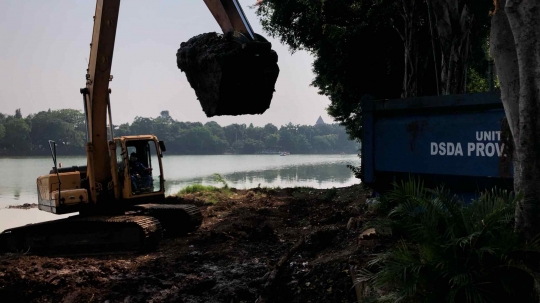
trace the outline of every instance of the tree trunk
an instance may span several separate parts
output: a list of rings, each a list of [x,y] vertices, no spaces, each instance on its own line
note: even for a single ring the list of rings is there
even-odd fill
[[[473,17],[466,5],[460,10],[458,0],[432,0],[432,7],[436,20],[436,24],[441,50],[441,80],[442,94],[452,94],[463,93],[465,89],[465,70],[469,47],[469,37],[472,25]]]
[[[416,0],[402,0],[396,5],[400,5],[401,14],[403,21],[403,26],[402,30],[395,26],[394,27],[400,36],[404,44],[404,69],[403,88],[401,96],[403,98],[416,97],[418,94],[418,49],[417,32],[416,15],[417,5]]]
[[[494,59],[501,86],[501,96],[513,138],[515,148],[514,165],[514,183],[515,191],[523,193],[523,198],[516,207],[516,230],[523,232],[528,239],[540,233],[540,95],[540,2],[535,0],[495,0],[496,10],[492,18],[491,33],[491,52]]]

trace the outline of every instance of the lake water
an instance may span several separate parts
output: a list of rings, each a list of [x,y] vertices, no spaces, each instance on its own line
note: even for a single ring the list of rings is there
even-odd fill
[[[318,188],[342,187],[360,183],[346,166],[348,164],[359,166],[360,160],[357,155],[291,155],[287,156],[271,155],[219,155],[197,156],[165,155],[163,159],[164,171],[166,181],[167,195],[175,194],[183,188],[191,184],[197,183],[220,186],[213,177],[213,173],[218,173],[225,179],[229,186],[241,189],[257,187],[285,187],[306,186]],[[51,214],[35,209],[27,210],[5,209],[9,205],[17,205],[27,203],[37,203],[36,178],[40,175],[48,173],[53,165],[51,157],[33,157],[29,158],[0,158],[0,231],[12,227],[65,217]],[[76,165],[86,165],[86,158],[82,156],[62,157],[57,160],[65,167]]]

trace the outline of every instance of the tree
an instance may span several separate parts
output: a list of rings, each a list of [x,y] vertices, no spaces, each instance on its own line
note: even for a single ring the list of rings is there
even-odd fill
[[[254,139],[252,140],[257,140],[261,141],[263,136],[265,132],[263,128],[259,127],[254,127],[252,123],[251,123],[249,127],[246,130],[246,134],[247,138]]]
[[[211,131],[203,126],[197,126],[192,128],[191,128],[186,132],[185,143],[187,147],[189,152],[195,154],[203,154],[208,153],[212,154],[221,153],[229,147],[227,141],[221,139],[213,135]]]
[[[34,115],[29,115],[27,123],[31,128],[30,135],[32,141],[34,150],[48,150],[48,140],[52,140],[56,142],[61,150],[69,153],[78,152],[82,152],[85,140],[85,123],[83,114],[79,111],[70,109],[62,109],[64,110],[46,111],[42,111]]]
[[[19,109],[16,109],[15,116],[13,116],[17,119],[22,119],[22,115],[20,107]]]
[[[270,123],[269,123],[264,126],[264,130],[266,134],[274,134],[278,132],[278,128],[272,124]]]
[[[124,136],[133,134],[131,132],[129,123],[122,123],[124,124],[120,124],[115,130],[115,136]]]
[[[264,137],[264,141],[263,141],[267,149],[268,148],[277,148],[278,144],[279,144],[280,138],[278,133],[274,133],[267,135]]]
[[[540,2],[523,0],[494,0],[495,8],[491,23],[491,41],[490,50],[495,62],[498,77],[500,82],[501,96],[511,134],[513,139],[514,189],[523,193],[523,198],[516,207],[515,217],[517,230],[524,233],[529,239],[540,233],[540,192],[537,187],[540,182],[540,155],[538,151],[540,147],[540,88]]]
[[[313,147],[319,152],[328,152],[332,151],[332,149],[336,147],[337,135],[331,134],[329,135],[319,136],[315,136],[313,140]],[[345,146],[341,146],[339,147],[343,147]]]
[[[301,134],[300,134],[296,137],[295,142],[296,146],[295,147],[298,152],[305,153],[311,151],[312,147],[305,135]]]
[[[224,129],[216,122],[214,121],[210,121],[205,124],[204,127],[209,129],[212,133],[215,136],[223,140],[227,140]]]
[[[168,152],[174,154],[219,154],[230,149],[240,153],[258,153],[267,148],[277,150],[281,148],[280,141],[286,150],[308,153],[321,152],[316,146],[317,136],[327,136],[331,138],[348,138],[344,128],[336,124],[329,124],[313,126],[286,124],[279,129],[272,124],[268,124],[263,127],[247,126],[243,124],[233,124],[223,127],[213,121],[203,124],[199,122],[179,122],[166,115],[161,115],[155,118],[136,117],[131,125],[127,123],[114,126],[116,137],[121,136],[144,134],[154,134],[167,143]],[[48,151],[48,140],[53,140],[58,143],[59,153],[70,154],[79,154],[84,152],[86,129],[84,114],[78,110],[69,109],[49,110],[18,119],[13,115],[7,116],[0,113],[0,147],[3,153],[35,152],[41,154]],[[328,147],[326,152],[335,150],[348,151],[356,151],[358,146],[351,140],[327,140]],[[280,133],[284,133],[282,140]]]
[[[133,136],[134,135],[149,134],[153,134],[155,133],[153,120],[152,118],[140,117],[136,116],[134,120],[130,127]]]
[[[467,68],[467,61],[468,57],[473,16],[466,1],[444,0],[430,0],[426,3],[431,4],[430,8],[435,16],[436,26],[441,55],[440,70],[440,82],[442,94],[450,94],[463,93],[465,89],[465,80]]]
[[[5,136],[5,128],[3,124],[0,124],[0,146],[2,145],[3,139]]]
[[[319,93],[329,97],[331,103],[326,111],[345,127],[351,138],[359,138],[361,130],[361,112],[359,104],[363,97],[369,95],[376,99],[382,99],[436,94],[439,81],[443,80],[448,93],[463,92],[465,73],[470,68],[480,74],[484,74],[487,69],[484,47],[489,28],[487,12],[491,5],[489,1],[459,0],[430,0],[426,2],[418,0],[344,0],[327,1],[312,0],[265,0],[257,9],[263,28],[270,36],[278,38],[290,47],[291,51],[307,50],[314,56],[313,71],[316,77],[311,84],[319,89]],[[433,4],[432,10],[428,10],[427,2]],[[432,23],[438,25],[430,29]]]
[[[241,127],[239,124],[232,124],[223,128],[227,141],[232,145],[233,144],[237,141],[242,139],[242,136],[240,131]]]
[[[290,47],[291,51],[306,50],[314,56],[313,70],[315,75],[312,85],[319,89],[319,93],[328,96],[331,102],[327,110],[336,120],[344,125],[351,134],[357,134],[359,129],[358,103],[363,94],[371,94],[379,98],[393,98],[401,96],[403,70],[402,63],[403,53],[401,40],[389,20],[395,16],[393,0],[338,1],[300,0],[281,1],[275,0],[266,0],[257,9],[263,28],[270,36],[278,38]]]
[[[4,146],[5,146],[20,153],[24,153],[30,151],[32,143],[30,136],[30,128],[26,122],[22,119],[12,119],[5,123],[5,127]]]
[[[254,140],[249,138],[243,141],[242,152],[250,154],[255,153],[264,149],[265,148],[264,143],[258,140]]]
[[[279,143],[280,147],[284,150],[291,151],[296,151],[295,128],[290,122],[289,124],[281,127],[279,131]]]
[[[161,111],[160,116],[162,118],[167,119],[171,118],[168,110],[163,110],[165,111]]]

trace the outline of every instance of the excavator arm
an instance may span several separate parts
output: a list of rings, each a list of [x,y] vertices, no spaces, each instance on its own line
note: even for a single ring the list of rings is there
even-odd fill
[[[88,134],[88,141],[86,147],[89,185],[91,201],[95,204],[104,201],[103,205],[107,207],[108,201],[114,201],[113,186],[114,188],[109,155],[109,145],[107,123],[107,112],[108,108],[110,120],[109,87],[116,32],[120,6],[120,0],[97,0],[94,19],[94,23],[89,62],[86,77],[86,87],[80,90],[84,97]],[[203,0],[221,28],[224,34],[238,32],[255,41],[256,37],[242,9],[237,0]]]
[[[94,23],[89,62],[86,77],[86,88],[81,90],[84,96],[88,138],[86,146],[87,156],[87,173],[89,181],[90,196],[93,203],[109,200],[110,190],[112,182],[107,134],[107,111],[109,103],[109,82],[111,78],[111,71],[116,33],[120,4],[120,0],[97,0],[94,18]]]
[[[224,33],[233,32],[237,31],[245,35],[251,39],[256,40],[254,33],[238,1],[239,0],[204,0],[205,3]]]

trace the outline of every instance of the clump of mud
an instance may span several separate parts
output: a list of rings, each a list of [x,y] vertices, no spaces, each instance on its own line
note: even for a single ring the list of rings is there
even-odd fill
[[[6,208],[13,209],[25,209],[25,210],[33,208],[37,208],[39,206],[35,203],[25,203],[21,205],[10,205]]]
[[[184,72],[200,103],[207,117],[226,115],[261,114],[269,108],[275,89],[275,85],[279,72],[279,68],[277,64],[278,56],[271,48],[271,44],[257,34],[258,42],[241,43],[228,38],[223,35],[212,32],[196,36],[182,43],[177,53],[177,67]]]

